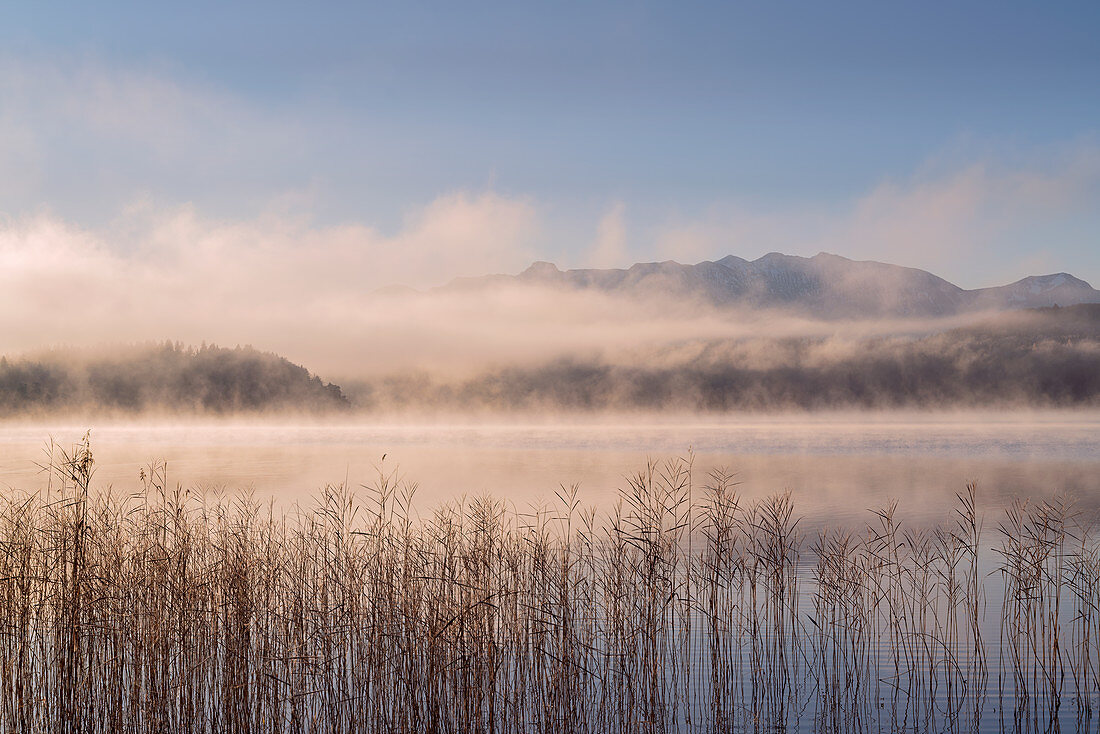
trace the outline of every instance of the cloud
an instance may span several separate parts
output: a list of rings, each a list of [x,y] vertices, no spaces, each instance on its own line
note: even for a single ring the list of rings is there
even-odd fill
[[[587,266],[597,268],[618,268],[627,267],[633,262],[630,258],[626,230],[625,204],[621,201],[616,201],[602,217],[597,225],[597,236],[587,258]]]
[[[540,231],[536,209],[528,200],[502,197],[491,192],[474,197],[459,194],[442,197],[408,221],[405,229],[391,244],[399,249],[389,261],[392,274],[384,277],[391,281],[401,281],[417,285],[432,285],[453,277],[478,275],[490,272],[513,272],[529,264],[536,256],[533,244]],[[402,272],[408,273],[408,277],[401,277]]]
[[[1020,243],[1015,236],[1020,230],[1031,230],[1037,223],[1064,218],[1091,208],[1100,190],[1100,148],[1083,145],[1042,165],[1015,167],[988,162],[974,163],[934,177],[919,177],[903,183],[885,181],[856,201],[848,214],[821,242],[831,249],[846,247],[854,254],[909,261],[916,265],[948,272],[982,264],[999,271],[1005,263],[1034,262],[1037,251],[1056,243],[1031,240]]]
[[[236,283],[251,282],[278,286],[281,292],[297,298],[322,298],[345,291],[366,292],[384,286],[400,284],[416,287],[434,286],[453,277],[522,268],[533,258],[533,240],[539,229],[536,208],[525,200],[487,193],[450,193],[407,215],[400,230],[390,235],[362,223],[312,227],[307,220],[273,215],[245,221],[204,220],[190,205],[151,219],[144,230],[129,235],[144,242],[131,252],[134,260],[170,259],[189,279],[222,284],[235,291]]]
[[[246,343],[287,351],[307,362],[315,349],[324,364],[351,363],[365,354],[357,344],[369,341],[373,289],[395,283],[430,287],[457,275],[479,275],[488,271],[516,271],[532,260],[532,239],[539,230],[537,212],[531,203],[489,192],[448,194],[409,214],[400,230],[390,235],[361,224],[317,227],[293,218],[268,216],[246,222],[205,218],[189,205],[166,211],[138,205],[107,231],[88,230],[46,213],[0,220],[0,351],[11,352],[57,343],[77,344],[171,338],[194,342]]]
[[[491,191],[456,191],[406,212],[392,232],[360,222],[324,225],[275,205],[254,218],[217,218],[193,205],[166,207],[139,198],[102,228],[82,225],[45,211],[0,220],[0,352],[10,353],[55,344],[90,345],[105,342],[176,339],[191,343],[250,344],[285,354],[331,377],[426,366],[469,372],[488,365],[555,358],[567,354],[629,360],[631,355],[700,340],[750,337],[757,333],[832,336],[837,326],[739,319],[690,304],[681,309],[656,301],[643,307],[591,294],[567,298],[556,292],[437,293],[382,298],[372,292],[397,283],[427,289],[456,277],[520,271],[535,259],[554,256],[544,246],[554,233],[541,202]],[[627,243],[628,208],[615,201],[597,222],[590,257],[594,263],[620,267],[638,259],[670,257],[691,261],[733,253],[750,257],[773,249],[811,255],[819,250],[928,268],[953,280],[961,262],[984,264],[991,284],[1060,264],[1041,249],[1012,243],[1015,231],[1087,210],[1100,175],[1100,155],[1088,146],[1055,161],[1015,168],[984,163],[883,183],[842,207],[773,211],[727,210],[660,230],[647,243]],[[918,325],[875,324],[876,333],[924,328]]]
[[[0,353],[28,352],[49,345],[93,346],[112,343],[172,339],[188,343],[247,344],[281,353],[334,380],[417,368],[454,375],[471,374],[494,365],[528,365],[565,356],[626,362],[652,359],[661,350],[699,349],[707,340],[772,336],[836,335],[848,339],[862,335],[927,330],[928,324],[824,324],[770,314],[732,314],[691,302],[669,302],[655,294],[641,303],[590,292],[575,293],[514,287],[378,293],[376,287],[398,282],[430,287],[457,275],[518,271],[529,261],[543,226],[537,207],[530,202],[488,192],[448,194],[409,214],[401,230],[388,235],[361,224],[321,227],[293,218],[269,216],[247,221],[224,221],[201,216],[192,206],[165,211],[138,204],[109,232],[91,231],[45,213],[0,222]]]

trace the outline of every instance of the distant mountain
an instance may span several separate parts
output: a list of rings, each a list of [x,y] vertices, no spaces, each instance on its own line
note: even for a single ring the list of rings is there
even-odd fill
[[[275,411],[314,412],[347,408],[349,403],[338,385],[327,383],[281,356],[247,347],[225,348],[210,345],[192,349],[177,343],[168,343],[121,347],[93,352],[73,349],[57,350],[12,359],[0,358],[0,418],[29,413],[115,412],[128,414],[149,411],[176,413],[251,413]]]
[[[672,261],[636,264],[627,269],[579,269],[562,271],[549,262],[537,262],[518,275],[496,275],[452,280],[442,290],[470,290],[505,284],[528,284],[571,290],[588,290],[633,297],[659,296],[700,301],[716,306],[776,309],[827,318],[938,317],[982,310],[1002,310],[1100,303],[1100,292],[1089,284],[1066,273],[1029,277],[1005,286],[966,290],[923,270],[870,261],[857,261],[824,252],[810,258],[770,253],[752,262],[732,255],[717,260],[688,265]]]

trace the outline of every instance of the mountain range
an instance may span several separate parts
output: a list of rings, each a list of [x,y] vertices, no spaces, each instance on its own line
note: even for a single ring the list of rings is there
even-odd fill
[[[942,317],[974,312],[1100,303],[1100,291],[1068,273],[1029,276],[1008,285],[968,290],[926,271],[874,261],[857,261],[824,252],[809,258],[773,252],[751,261],[732,255],[691,265],[670,261],[637,264],[625,269],[561,269],[549,262],[536,262],[518,275],[493,275],[456,279],[436,290],[473,290],[503,285],[536,286],[575,291],[592,291],[637,298],[661,297],[700,302],[719,307],[777,310],[822,318]]]

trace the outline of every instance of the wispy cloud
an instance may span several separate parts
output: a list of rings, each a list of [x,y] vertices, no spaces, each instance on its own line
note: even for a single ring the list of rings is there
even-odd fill
[[[597,223],[595,240],[588,254],[586,265],[595,268],[618,268],[627,267],[632,263],[626,228],[626,207],[622,201],[615,201]]]

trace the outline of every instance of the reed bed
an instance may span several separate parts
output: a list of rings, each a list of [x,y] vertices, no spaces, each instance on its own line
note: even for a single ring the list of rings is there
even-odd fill
[[[1070,712],[1088,727],[1100,678],[1100,552],[1088,525],[1068,501],[1011,505],[999,525],[995,560],[983,551],[983,522],[974,485],[959,494],[956,522],[936,529],[903,528],[894,503],[874,512],[863,529],[804,532],[789,493],[749,502],[726,471],[695,478],[690,457],[650,464],[630,478],[612,509],[600,512],[580,505],[576,487],[562,488],[553,503],[520,511],[490,497],[456,501],[420,517],[414,509],[415,487],[384,468],[368,487],[330,486],[310,506],[284,511],[249,497],[216,498],[169,484],[163,463],[143,471],[138,492],[92,491],[93,459],[88,440],[68,451],[51,450],[48,486],[36,493],[8,492],[0,505],[0,731],[29,732],[568,732],[989,730],[1045,730]]]

